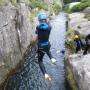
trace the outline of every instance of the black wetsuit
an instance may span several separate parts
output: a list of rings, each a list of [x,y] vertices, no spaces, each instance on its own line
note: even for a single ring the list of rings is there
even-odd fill
[[[44,67],[43,61],[43,57],[45,53],[49,56],[50,60],[52,57],[50,50],[50,46],[51,46],[49,41],[49,37],[51,29],[51,26],[50,25],[46,23],[44,23],[40,24],[40,25],[36,27],[36,33],[38,36],[38,62],[41,70],[44,75],[46,72],[45,65]]]
[[[88,50],[90,49],[90,35],[89,33],[86,37],[85,42],[86,40],[86,45],[85,49],[83,53],[83,55],[86,55]]]

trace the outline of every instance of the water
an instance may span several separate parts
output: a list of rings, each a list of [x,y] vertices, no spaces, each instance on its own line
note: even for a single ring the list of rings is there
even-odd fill
[[[52,46],[51,47],[51,51],[53,55],[56,59],[57,60],[56,65],[53,65],[47,56],[45,55],[44,59],[44,63],[47,71],[52,78],[52,84],[49,85],[47,81],[45,81],[43,76],[41,72],[37,63],[37,59],[35,58],[35,54],[34,49],[30,49],[29,52],[28,56],[24,58],[25,60],[24,64],[23,64],[19,70],[17,70],[15,74],[10,77],[5,86],[3,89],[4,90],[65,90],[65,80],[64,63],[64,55],[60,52],[65,49],[64,45],[65,41],[65,37],[64,36],[66,32],[65,30],[66,30],[65,24],[66,18],[64,13],[63,12],[61,13],[57,16],[56,16],[54,20],[51,21],[52,29],[50,37],[50,41]],[[34,53],[29,53],[32,51]]]
[[[52,29],[50,37],[50,41],[52,46],[51,47],[51,51],[53,55],[56,59],[57,61],[56,65],[53,65],[50,60],[49,60],[47,56],[46,55],[44,61],[47,70],[48,72],[51,76],[53,80],[52,84],[49,89],[50,90],[65,90],[65,79],[64,74],[65,76],[64,69],[64,55],[60,52],[65,49],[64,45],[65,41],[65,36],[66,30],[65,32],[66,28],[65,30],[66,26],[65,25],[66,18],[64,13],[60,13],[55,19],[56,20],[52,20],[51,26],[52,24]]]

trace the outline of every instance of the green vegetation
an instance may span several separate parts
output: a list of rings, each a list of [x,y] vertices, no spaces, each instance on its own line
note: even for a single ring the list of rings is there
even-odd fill
[[[7,0],[0,0],[0,6],[1,6],[5,5]]]
[[[68,4],[64,6],[63,9],[65,12],[69,13],[70,12],[69,5],[70,4]]]
[[[16,6],[17,4],[17,0],[0,0],[0,6],[2,6],[7,5],[10,1],[12,4],[12,5]]]
[[[65,4],[71,3],[72,0],[63,0],[64,1],[64,5]]]
[[[73,30],[69,30],[66,35],[65,38],[66,36],[67,41],[65,45],[67,49],[68,49],[72,52],[70,53],[75,53],[76,46],[76,42],[74,42],[74,37],[73,39],[74,35],[76,35],[76,34],[80,36],[80,38],[84,44],[85,40],[86,35],[85,37],[85,35],[81,35],[78,31]],[[83,46],[83,48],[84,48],[84,47]]]
[[[76,5],[73,7],[72,7],[70,11],[72,12],[76,12],[84,10],[87,6],[88,8],[88,4],[86,3],[81,3],[77,5]]]
[[[65,72],[66,76],[65,74],[66,78],[66,86],[67,90],[79,90],[78,86],[73,73],[72,70],[72,68],[67,58],[64,62],[65,66]]]
[[[43,9],[47,11],[48,9],[48,5],[46,4],[41,0],[30,0],[31,4],[31,8],[33,9],[36,8]]]
[[[90,0],[81,0],[81,2],[79,4],[75,5],[71,8],[69,8],[69,6],[70,1],[65,0],[68,2],[69,2],[69,3],[64,6],[64,10],[69,13],[74,12],[78,12],[84,10],[85,8],[90,6]]]
[[[65,36],[67,40],[67,43],[65,44],[66,48],[70,50],[72,54],[73,53],[75,52],[76,41],[75,43],[73,40],[74,34],[75,34],[74,30],[69,30]]]
[[[76,12],[84,10],[85,8],[90,6],[90,0],[83,0],[79,3],[81,4],[76,5],[73,7],[72,7],[70,11],[72,12]]]
[[[9,0],[12,4],[12,5],[16,6],[17,4],[17,0]]]
[[[76,84],[76,82],[71,69],[69,68],[71,67],[67,67],[67,74],[68,72],[67,77],[68,83],[70,84],[71,88],[71,90],[78,90],[78,88]]]
[[[54,1],[52,7],[54,13],[58,14],[59,11],[60,13],[61,7],[60,2],[56,1]]]

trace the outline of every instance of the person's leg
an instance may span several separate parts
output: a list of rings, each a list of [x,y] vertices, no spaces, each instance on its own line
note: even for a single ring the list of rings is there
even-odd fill
[[[49,45],[44,48],[44,49],[49,58],[52,59],[53,57],[50,51],[50,45]]]
[[[38,58],[39,66],[46,80],[49,80],[50,84],[51,82],[51,78],[47,73],[45,67],[43,63],[43,57],[45,53],[44,53],[41,51],[39,51],[38,54]]]
[[[56,59],[54,59],[50,51],[50,46],[47,46],[45,49],[46,53],[52,62],[54,65],[56,61]]]
[[[80,52],[80,47],[77,46],[76,48],[76,52],[77,54],[79,50]]]
[[[40,51],[38,51],[38,62],[41,70],[44,75],[45,75],[46,71],[45,67],[43,63],[43,59],[44,53]]]
[[[85,49],[83,53],[83,55],[86,55],[88,50],[89,50],[89,46],[87,45],[85,48]]]

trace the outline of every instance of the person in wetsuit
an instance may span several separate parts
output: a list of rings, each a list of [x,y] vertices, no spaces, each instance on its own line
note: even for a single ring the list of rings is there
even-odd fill
[[[48,55],[52,62],[53,63],[57,62],[56,61],[56,58],[55,60],[51,54],[50,50],[51,44],[50,46],[49,38],[51,30],[51,26],[49,24],[47,20],[48,20],[48,18],[46,14],[44,13],[38,15],[39,24],[36,28],[36,33],[38,37],[37,36],[38,42],[38,62],[41,70],[46,80],[51,80],[50,76],[47,74],[45,67],[43,63],[43,57],[46,53]]]
[[[90,34],[88,34],[85,39],[86,43],[84,53],[83,51],[83,56],[84,54],[85,56],[90,48]]]
[[[79,35],[75,35],[74,38],[75,43],[76,41],[76,49],[75,53],[79,53],[77,52],[80,51],[82,49],[83,45]]]

